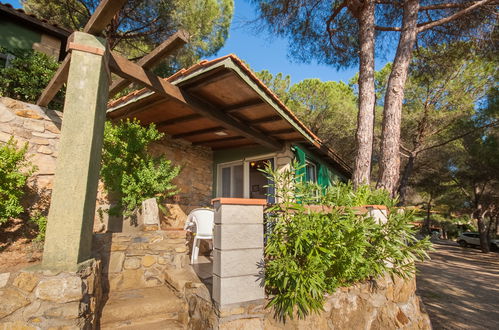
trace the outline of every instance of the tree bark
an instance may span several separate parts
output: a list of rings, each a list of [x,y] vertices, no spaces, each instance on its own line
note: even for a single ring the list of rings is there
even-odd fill
[[[395,194],[395,188],[399,180],[400,168],[400,157],[399,153],[402,104],[404,96],[404,89],[418,31],[417,25],[419,5],[419,0],[406,0],[404,4],[403,25],[394,61],[388,83],[385,98],[382,128],[382,137],[380,167],[380,173],[377,187],[387,190],[393,197]]]
[[[416,154],[412,152],[409,156],[407,163],[404,168],[403,174],[401,178],[398,190],[399,198],[399,205],[404,205],[406,200],[409,181],[410,176],[411,177],[414,167],[415,160],[416,158]]]
[[[427,205],[427,214],[423,224],[422,233],[427,235],[431,235],[431,214],[432,200],[432,196],[430,195]]]
[[[359,40],[361,46],[359,56],[360,61],[359,66],[359,104],[358,121],[356,135],[356,143],[357,147],[353,177],[353,181],[354,187],[370,183],[371,164],[373,140],[375,94],[374,69],[375,23],[374,19],[375,9],[375,4],[373,0],[366,0],[361,10],[358,21],[359,23]]]

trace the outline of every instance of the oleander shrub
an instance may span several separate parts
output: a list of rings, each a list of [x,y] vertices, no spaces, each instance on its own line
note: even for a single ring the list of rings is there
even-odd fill
[[[157,130],[154,125],[142,126],[138,120],[131,120],[127,119],[114,124],[106,121],[102,154],[101,177],[107,190],[116,193],[119,197],[118,205],[110,209],[110,214],[117,215],[131,216],[144,200],[155,197],[160,203],[163,198],[174,195],[178,191],[172,180],[180,173],[180,167],[173,166],[170,161],[163,156],[154,157],[148,151],[148,146],[153,142],[162,139],[164,135]]]
[[[334,292],[337,287],[352,285],[357,282],[372,280],[386,272],[409,278],[415,271],[414,261],[428,258],[427,251],[431,245],[427,239],[418,241],[415,236],[416,232],[410,224],[414,214],[407,212],[398,212],[393,208],[389,214],[387,223],[383,224],[365,215],[357,215],[351,207],[369,204],[383,204],[393,207],[397,202],[389,198],[385,192],[363,187],[355,191],[350,184],[338,183],[325,189],[313,184],[302,182],[295,163],[290,170],[280,172],[274,171],[268,166],[264,171],[273,185],[277,202],[266,210],[266,217],[271,229],[266,238],[265,257],[265,287],[270,298],[268,306],[273,308],[277,317],[284,320],[296,313],[299,318],[304,318],[312,312],[321,312],[325,295]],[[310,204],[328,206],[332,206],[328,212],[313,212],[306,208]]]
[[[0,144],[0,225],[17,216],[24,211],[21,200],[25,193],[25,189],[28,178],[34,172],[35,168],[26,157],[28,143],[19,148],[15,139],[11,137],[8,142],[4,144]]]

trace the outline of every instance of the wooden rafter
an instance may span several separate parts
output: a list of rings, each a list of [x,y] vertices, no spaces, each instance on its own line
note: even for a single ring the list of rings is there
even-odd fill
[[[273,131],[269,131],[268,134],[271,135],[276,135],[283,134],[294,133],[294,132],[298,133],[295,129],[291,128],[286,128],[288,129],[284,129]]]
[[[274,116],[269,116],[254,120],[253,120],[249,122],[251,125],[262,124],[277,121],[283,119],[279,116],[272,115]]]
[[[111,71],[125,78],[142,85],[151,90],[165,97],[189,106],[192,110],[205,117],[220,123],[224,127],[233,131],[240,135],[253,140],[260,144],[275,150],[282,149],[282,144],[276,140],[251,127],[248,126],[225,114],[215,106],[187,92],[181,90],[176,86],[146,70],[138,65],[115,53],[111,52],[109,63]]]
[[[222,109],[223,112],[228,113],[232,113],[241,111],[246,110],[260,106],[265,103],[260,99],[256,100],[255,100],[248,102],[242,103],[229,107]]]
[[[246,137],[240,136],[234,136],[236,137],[231,137],[215,139],[206,140],[193,142],[192,144],[195,145],[202,145],[214,143],[223,142],[227,142],[239,140],[246,139]]]
[[[138,65],[146,69],[149,69],[157,64],[161,60],[167,56],[171,54],[182,47],[188,42],[189,38],[188,33],[184,30],[180,30],[171,36],[160,45],[137,62],[137,66]],[[121,77],[113,81],[109,91],[109,96],[111,97],[115,95],[129,85],[130,81]]]
[[[197,130],[179,134],[173,135],[172,134],[172,138],[183,138],[195,136],[205,134],[213,133],[218,132],[224,130],[224,128],[220,126],[215,127]]]
[[[99,34],[104,30],[111,20],[125,4],[126,0],[102,0],[92,16],[85,26],[83,32],[94,34]],[[69,68],[71,54],[69,53],[59,67],[55,74],[42,93],[37,102],[38,105],[43,106],[47,106],[48,104],[61,88],[67,79]]]
[[[200,114],[192,114],[188,115],[172,119],[163,121],[156,123],[156,126],[159,127],[164,127],[174,125],[181,123],[190,121],[198,119],[202,117]]]

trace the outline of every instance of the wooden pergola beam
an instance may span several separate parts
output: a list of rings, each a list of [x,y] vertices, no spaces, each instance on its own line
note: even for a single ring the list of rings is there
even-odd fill
[[[99,34],[104,30],[111,20],[123,6],[127,0],[102,0],[94,13],[85,26],[83,32],[91,34]],[[47,106],[63,85],[66,82],[68,74],[71,54],[69,52],[65,58],[37,101],[37,104],[41,106]]]
[[[282,120],[282,117],[273,115],[275,116],[269,116],[254,120],[250,121],[249,123],[252,125],[258,124],[262,124],[276,121],[281,120]]]
[[[240,136],[234,136],[236,137],[231,137],[215,139],[206,140],[193,142],[192,144],[195,145],[201,145],[213,143],[223,142],[227,142],[239,140],[246,139],[246,137]]]
[[[184,30],[180,30],[171,36],[161,44],[148,54],[135,63],[145,69],[149,69],[157,64],[162,59],[171,54],[182,47],[188,42],[189,38],[189,34]],[[130,84],[130,81],[126,79],[120,77],[112,82],[109,92],[109,96],[112,97],[125,88]]]
[[[196,113],[197,114],[192,114],[176,118],[168,120],[163,121],[156,123],[157,128],[162,127],[169,126],[198,119],[202,117],[201,115]]]
[[[189,106],[192,110],[205,117],[220,123],[224,127],[237,133],[247,138],[255,140],[258,143],[274,150],[278,150],[282,148],[282,144],[276,140],[248,126],[225,114],[215,106],[184,91],[182,91],[176,86],[148,71],[118,54],[111,52],[109,63],[111,71],[125,78],[142,85],[151,90],[165,97]]]
[[[284,129],[273,131],[269,131],[268,134],[270,135],[274,135],[283,134],[292,133],[296,132],[296,130],[292,128],[286,128],[288,129]]]
[[[239,104],[229,107],[222,109],[223,112],[228,113],[232,113],[241,111],[253,108],[259,106],[260,106],[265,103],[260,99],[256,100]]]
[[[173,135],[172,134],[172,138],[183,138],[195,136],[204,134],[213,133],[224,130],[224,128],[220,126],[216,127],[215,127],[197,130],[189,132]]]

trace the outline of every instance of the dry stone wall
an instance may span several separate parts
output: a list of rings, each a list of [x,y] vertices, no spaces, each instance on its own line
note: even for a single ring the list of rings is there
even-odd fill
[[[171,282],[177,272],[189,265],[188,249],[186,245],[186,232],[182,230],[172,230],[168,231],[161,231],[141,232],[134,234],[117,233],[95,234],[93,246],[94,250],[94,256],[102,261],[104,291],[119,291],[164,285]]]
[[[387,275],[372,282],[361,283],[350,287],[339,288],[334,294],[327,296],[324,306],[324,311],[318,314],[312,314],[302,321],[295,318],[284,323],[276,319],[271,310],[264,310],[264,304],[250,303],[238,306],[228,306],[219,312],[219,329],[251,329],[256,330],[263,329],[267,330],[280,329],[385,329],[431,329],[431,324],[428,316],[419,298],[415,293],[416,287],[415,278],[405,280],[397,277],[393,278]]]
[[[31,205],[40,202],[40,207],[48,211],[48,204],[53,183],[62,118],[62,112],[47,109],[31,104],[0,96],[0,143],[6,142],[12,137],[17,141],[19,146],[28,143],[28,158],[38,168],[30,180],[30,185],[36,189],[37,194],[33,195],[27,203]],[[187,141],[166,137],[151,146],[150,151],[155,155],[163,154],[175,165],[182,167],[182,171],[174,181],[180,191],[174,198],[170,198],[164,205],[168,211],[162,220],[167,227],[183,227],[187,214],[194,208],[205,206],[209,206],[212,195],[213,169],[213,158],[212,151],[208,148],[200,146],[194,146]],[[97,209],[95,231],[105,231],[108,221],[106,212],[98,212],[99,208],[105,211],[109,206],[109,199],[101,182],[99,189],[96,211]]]
[[[60,128],[62,121],[62,113],[58,111],[49,110],[30,104],[4,97],[0,97],[0,143],[7,142],[12,136],[17,142],[20,147],[28,142],[28,154],[29,160],[38,168],[30,180],[30,185],[34,187],[38,190],[38,198],[35,198],[32,202],[40,201],[40,197],[47,197],[51,192],[56,161],[60,132]]]
[[[80,270],[76,272],[62,272],[43,270],[30,269],[9,273],[0,273],[0,329],[90,329],[95,328],[96,320],[102,299],[100,261],[91,260],[80,266]]]

